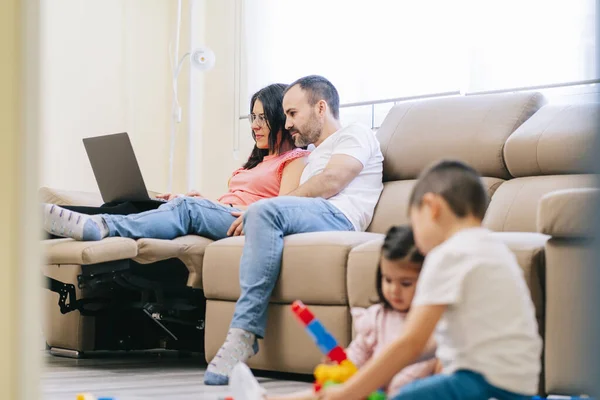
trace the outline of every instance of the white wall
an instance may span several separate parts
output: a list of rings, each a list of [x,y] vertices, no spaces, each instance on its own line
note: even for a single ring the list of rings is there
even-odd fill
[[[168,141],[171,99],[168,43],[173,31],[174,2],[162,0],[43,0],[41,6],[41,103],[43,112],[40,129],[42,144],[41,185],[65,189],[98,190],[81,139],[85,137],[127,131],[130,135],[141,169],[149,189],[161,191],[167,189]]]
[[[200,171],[195,180],[195,187],[208,197],[215,198],[226,192],[228,180],[234,170],[240,167],[246,160],[254,144],[251,135],[250,127],[247,120],[239,121],[238,116],[249,112],[249,99],[246,93],[241,92],[243,108],[239,108],[236,96],[235,64],[239,63],[243,74],[244,59],[236,57],[236,0],[206,0],[205,9],[205,30],[206,44],[214,50],[217,60],[214,70],[205,74],[204,95],[202,108],[204,117],[202,121],[203,137],[201,146],[202,161],[197,167]],[[239,146],[234,140],[239,130]],[[234,155],[234,149],[237,145],[239,149],[238,154]],[[238,0],[238,6],[243,2]],[[244,79],[243,75],[238,79]]]
[[[81,139],[85,137],[125,131],[129,132],[148,189],[162,191],[167,190],[169,159],[171,103],[172,99],[168,47],[174,36],[177,2],[162,0],[43,0],[42,5],[41,77],[43,114],[41,121],[42,156],[41,165],[41,185],[64,189],[98,191]],[[190,188],[198,189],[209,198],[216,198],[225,192],[231,172],[243,164],[253,145],[248,122],[237,120],[239,113],[248,114],[248,101],[242,101],[243,109],[236,108],[236,86],[234,81],[235,51],[235,0],[183,0],[180,56],[192,48],[205,44],[214,50],[217,59],[214,70],[206,72],[190,71],[189,62],[184,62],[179,81],[179,100],[183,108],[183,122],[176,127],[176,144],[173,186],[175,192],[183,192]],[[240,150],[236,159],[233,150],[237,123],[240,131]],[[194,93],[193,108],[189,108],[190,90]],[[188,126],[192,127],[192,141],[188,140]]]

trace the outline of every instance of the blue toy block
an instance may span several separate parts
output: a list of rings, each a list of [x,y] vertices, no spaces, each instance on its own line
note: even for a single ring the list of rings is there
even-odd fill
[[[311,335],[322,353],[326,355],[337,346],[337,341],[333,336],[328,333],[320,321],[315,319],[309,323],[306,327],[307,332]]]

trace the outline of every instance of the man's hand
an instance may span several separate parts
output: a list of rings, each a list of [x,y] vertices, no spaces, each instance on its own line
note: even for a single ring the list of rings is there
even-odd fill
[[[243,212],[241,211],[235,211],[230,213],[234,216],[238,217],[232,224],[228,230],[227,233],[228,236],[240,236],[244,234],[243,229]]]

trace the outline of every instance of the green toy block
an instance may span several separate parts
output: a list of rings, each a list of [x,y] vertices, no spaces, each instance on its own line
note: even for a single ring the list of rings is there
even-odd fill
[[[387,398],[386,394],[383,392],[379,390],[377,391],[372,393],[368,396],[367,400],[386,400]]]
[[[323,385],[323,388],[325,388],[338,385],[338,383],[334,381],[328,380],[330,381],[326,381]]]

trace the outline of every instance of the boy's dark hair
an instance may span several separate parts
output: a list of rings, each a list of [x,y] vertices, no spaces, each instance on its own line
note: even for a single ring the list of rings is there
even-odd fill
[[[400,260],[421,266],[424,260],[424,256],[420,253],[415,244],[412,228],[406,224],[402,226],[395,226],[390,228],[387,233],[381,251],[381,256],[386,259],[393,261]],[[386,308],[392,309],[392,307],[383,295],[382,286],[382,278],[381,265],[379,264],[377,269],[376,286],[378,297],[378,302],[383,303]]]
[[[289,85],[285,92],[286,93],[291,88],[296,85],[299,85],[301,89],[307,92],[309,105],[314,106],[319,100],[325,100],[327,103],[333,116],[336,120],[339,119],[339,106],[340,104],[338,91],[332,83],[324,77],[316,75],[311,75],[299,79]]]
[[[465,217],[470,214],[481,220],[484,218],[488,203],[488,198],[486,190],[482,183],[480,175],[474,169],[463,162],[451,160],[443,160],[430,167],[421,173],[411,195],[409,203],[409,208],[415,206],[420,206],[423,198],[426,193],[433,193],[442,197],[448,204],[455,215],[459,217]]]

